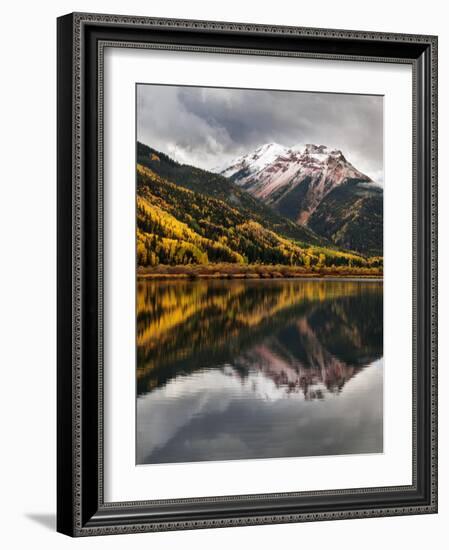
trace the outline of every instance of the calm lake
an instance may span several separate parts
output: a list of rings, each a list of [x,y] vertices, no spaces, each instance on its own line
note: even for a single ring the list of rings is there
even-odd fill
[[[353,453],[378,453],[383,451],[383,283],[378,281],[268,280],[242,280],[154,281],[138,281],[137,290],[137,464],[344,454]]]

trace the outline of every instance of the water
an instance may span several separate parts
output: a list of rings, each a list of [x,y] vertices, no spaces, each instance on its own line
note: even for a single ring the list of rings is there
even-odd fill
[[[374,281],[266,280],[201,280],[197,281],[139,281],[137,296],[137,464],[346,454],[353,453],[377,453],[383,451],[383,283]]]

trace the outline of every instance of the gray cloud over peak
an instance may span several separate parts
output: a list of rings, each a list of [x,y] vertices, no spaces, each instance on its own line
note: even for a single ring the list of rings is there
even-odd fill
[[[248,153],[264,143],[276,142],[289,147],[299,143],[317,143],[340,149],[357,168],[379,182],[383,181],[383,97],[377,96],[321,93],[190,87],[143,84],[137,87],[137,136],[140,141],[175,158],[178,162],[190,164],[207,169],[222,165],[240,155]]]

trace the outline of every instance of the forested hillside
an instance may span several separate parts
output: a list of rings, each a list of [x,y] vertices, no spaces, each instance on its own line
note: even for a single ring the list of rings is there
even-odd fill
[[[322,201],[319,206],[313,213],[308,222],[309,227],[343,248],[353,248],[366,255],[383,255],[383,193],[381,189],[372,186],[368,188],[356,182],[350,182],[332,190]]]
[[[168,156],[139,142],[137,142],[137,163],[148,168],[160,177],[177,185],[198,193],[216,198],[223,201],[233,209],[237,209],[242,215],[259,223],[268,229],[299,242],[316,245],[329,246],[330,242],[325,238],[317,236],[313,231],[308,228],[299,226],[291,220],[284,217],[233,183],[229,179],[217,174],[191,166],[179,164]]]
[[[218,263],[241,264],[289,265],[309,267],[314,266],[371,266],[373,262],[359,255],[320,246],[312,235],[311,243],[295,240],[275,231],[276,223],[288,229],[289,225],[276,215],[263,224],[260,211],[253,212],[247,207],[239,207],[222,198],[217,198],[222,191],[215,192],[215,196],[198,192],[170,181],[147,166],[137,164],[137,264],[143,267],[163,265],[184,265]],[[198,188],[206,183],[200,180],[206,176],[201,173],[198,180],[188,186]],[[159,155],[154,151],[147,165],[160,162],[155,157]],[[171,176],[178,177],[183,171],[175,167]],[[243,191],[239,190],[240,205],[246,201]]]

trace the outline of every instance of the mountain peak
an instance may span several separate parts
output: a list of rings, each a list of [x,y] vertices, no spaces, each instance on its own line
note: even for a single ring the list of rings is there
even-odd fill
[[[279,144],[275,142],[270,142],[262,145],[257,148],[256,151],[265,151],[269,149],[276,148],[284,148],[284,146]]]
[[[252,154],[245,155],[245,157],[253,156],[252,157],[258,156],[257,157],[268,155],[272,156],[281,154],[282,153],[289,148],[275,142],[269,142],[271,143],[266,143],[256,148]]]
[[[304,145],[303,154],[314,155],[321,155],[329,157],[329,156],[343,158],[341,159],[345,160],[344,156],[341,150],[334,148],[330,148],[329,146],[325,145],[309,144]]]
[[[329,152],[328,148],[326,145],[306,144],[304,153],[326,154],[330,153]]]
[[[238,173],[246,173],[248,176],[262,170],[275,161],[279,156],[287,153],[288,148],[274,142],[262,144],[252,152],[234,159],[228,166],[220,170],[216,169],[215,171],[221,173],[222,176],[230,177]]]
[[[229,178],[257,198],[270,205],[300,224],[304,225],[326,195],[336,188],[348,182],[361,183],[367,191],[373,182],[370,178],[358,170],[346,159],[341,150],[323,144],[315,143],[298,144],[291,147],[286,147],[276,143],[266,143],[248,154],[241,157],[222,170],[221,174]]]

